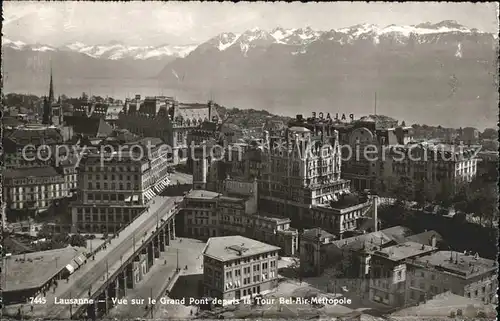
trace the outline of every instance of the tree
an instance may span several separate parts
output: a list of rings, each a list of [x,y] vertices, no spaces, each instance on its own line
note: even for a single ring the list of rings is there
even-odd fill
[[[83,92],[82,93],[81,99],[84,100],[88,100],[88,98],[89,98],[87,93]]]
[[[414,195],[415,200],[420,208],[424,208],[431,199],[429,193],[429,187],[425,179],[422,179],[416,184],[415,189],[415,197]]]
[[[53,234],[53,230],[48,226],[50,225],[44,224],[40,229],[37,234],[37,237],[40,238],[51,238]]]
[[[406,204],[412,199],[413,193],[412,188],[410,184],[410,182],[408,178],[403,176],[404,177],[400,177],[399,181],[395,185],[393,188],[393,194],[396,200],[395,205],[397,205],[401,207],[406,208]]]
[[[490,128],[486,128],[480,136],[481,136],[481,139],[494,139],[492,140],[498,139],[498,132],[496,129]]]
[[[75,234],[70,237],[70,244],[71,246],[80,247],[86,247],[87,245],[87,241],[82,235],[78,234]]]
[[[450,185],[445,183],[441,185],[441,188],[437,194],[436,197],[437,204],[446,209],[449,209],[453,204],[453,195],[450,186],[448,186]]]

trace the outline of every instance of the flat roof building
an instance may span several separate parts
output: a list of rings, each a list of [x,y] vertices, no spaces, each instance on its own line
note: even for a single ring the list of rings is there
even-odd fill
[[[82,265],[86,261],[85,248],[68,247],[53,250],[14,255],[4,259],[4,273],[5,283],[3,291],[3,299],[5,304],[26,302],[29,297],[34,297],[43,292],[48,290],[53,281],[71,274]]]
[[[449,291],[455,294],[480,301],[486,304],[497,302],[496,294],[498,281],[497,276],[498,270],[496,261],[480,257],[478,254],[464,253],[452,251],[440,251],[408,261],[409,281],[409,293],[408,302],[417,303],[424,301],[426,297]]]
[[[221,305],[228,305],[237,303],[236,301],[249,298],[259,294],[265,294],[271,291],[277,284],[277,279],[278,275],[277,266],[279,247],[271,245],[240,236],[229,236],[210,238],[207,243],[203,251],[203,257],[204,277],[203,281],[204,287],[204,295],[225,301],[216,302]]]

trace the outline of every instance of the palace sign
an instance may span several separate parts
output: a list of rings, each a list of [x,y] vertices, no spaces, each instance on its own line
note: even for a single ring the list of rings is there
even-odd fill
[[[327,113],[325,118],[325,114],[323,112],[315,113],[317,112],[312,112],[312,118],[322,120],[338,120],[345,121],[348,119],[351,121],[355,120],[354,119],[354,114],[336,113],[332,119],[332,117],[330,113]]]

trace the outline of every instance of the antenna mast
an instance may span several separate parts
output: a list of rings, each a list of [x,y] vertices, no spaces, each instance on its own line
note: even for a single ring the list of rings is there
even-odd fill
[[[375,92],[374,99],[374,113],[376,117],[377,114],[377,92]]]

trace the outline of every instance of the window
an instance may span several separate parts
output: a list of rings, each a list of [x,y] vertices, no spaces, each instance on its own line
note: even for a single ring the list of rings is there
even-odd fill
[[[402,271],[398,271],[397,274],[397,279],[400,280],[401,280],[402,276]]]

